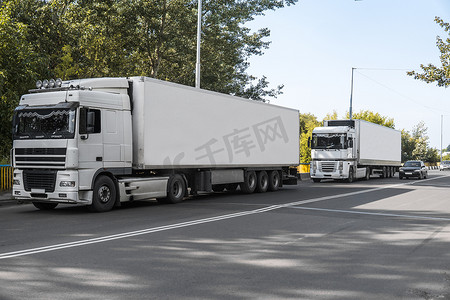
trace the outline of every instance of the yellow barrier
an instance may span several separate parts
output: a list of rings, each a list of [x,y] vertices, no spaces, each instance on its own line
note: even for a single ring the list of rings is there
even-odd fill
[[[10,189],[12,188],[13,168],[10,166],[6,166],[2,165],[1,167],[0,165],[0,190],[5,190]]]
[[[298,173],[310,173],[310,164],[301,164],[296,168],[298,169]]]

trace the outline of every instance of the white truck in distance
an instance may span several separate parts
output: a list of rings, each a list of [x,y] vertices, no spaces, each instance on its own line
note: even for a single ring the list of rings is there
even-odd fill
[[[298,111],[259,102],[143,77],[126,78],[99,78],[52,82],[52,87],[41,87],[21,97],[19,106],[15,110],[13,121],[13,196],[24,202],[31,202],[39,209],[54,209],[59,203],[88,205],[92,211],[107,211],[127,201],[155,198],[160,202],[177,203],[190,193],[195,195],[198,191],[235,191],[239,185],[243,193],[275,191],[284,184],[296,184],[296,177],[289,174],[290,166],[297,166],[299,161],[299,116]]]
[[[361,178],[368,180],[372,174],[377,174],[383,177],[392,177],[401,165],[401,132],[387,127],[372,123],[362,120],[354,119],[352,120],[332,120],[324,121],[324,127],[317,127],[313,130],[312,137],[310,141],[311,149],[311,160],[310,175],[314,182],[319,182],[323,179],[346,180],[351,183],[354,179]]]

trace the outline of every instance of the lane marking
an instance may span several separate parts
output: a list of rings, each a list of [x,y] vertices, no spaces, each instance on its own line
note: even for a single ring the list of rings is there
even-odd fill
[[[251,215],[263,213],[279,209],[328,200],[339,198],[352,196],[401,186],[414,184],[409,182],[407,183],[400,183],[358,191],[335,195],[327,196],[277,205],[273,205],[254,210],[246,211],[224,215],[173,224],[134,231],[110,235],[89,239],[34,248],[15,251],[4,253],[0,253],[0,260],[5,259],[47,252],[76,247],[105,242],[137,236],[187,227],[219,221],[234,218]],[[445,175],[419,181],[421,182],[438,179],[444,177],[449,177],[450,175]]]
[[[296,206],[290,208],[304,210],[319,211],[341,213],[351,214],[370,215],[376,216],[395,217],[407,218],[411,219],[426,220],[450,221],[450,218],[438,217],[415,216],[413,215],[396,214],[388,213],[371,212],[359,211],[343,210],[329,209],[320,208],[300,207],[294,207]]]

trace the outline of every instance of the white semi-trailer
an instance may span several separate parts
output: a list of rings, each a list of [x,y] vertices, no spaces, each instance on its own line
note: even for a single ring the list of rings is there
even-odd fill
[[[234,191],[239,187],[245,193],[275,191],[284,184],[296,184],[296,177],[289,174],[290,166],[297,166],[299,161],[299,116],[298,111],[277,106],[143,77],[127,78],[104,78],[73,80],[64,82],[39,83],[38,88],[21,97],[19,106],[15,110],[13,121],[13,196],[20,201],[31,202],[39,209],[53,209],[59,203],[88,205],[93,211],[107,211],[127,201],[155,198],[160,202],[177,203],[190,193],[194,195],[200,191]]]
[[[332,120],[324,121],[324,127],[316,127],[313,131],[310,143],[311,147],[311,162],[310,175],[314,182],[319,182],[323,179],[327,179],[346,180],[350,182],[357,178],[363,178],[368,180],[372,174],[377,174],[383,177],[392,177],[401,165],[401,132],[387,127],[372,123],[362,120],[355,119],[351,120]]]

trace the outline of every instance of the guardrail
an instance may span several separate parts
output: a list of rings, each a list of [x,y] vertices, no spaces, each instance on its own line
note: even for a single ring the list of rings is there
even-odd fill
[[[9,165],[0,165],[0,190],[7,190],[12,188],[13,176],[13,168]]]

